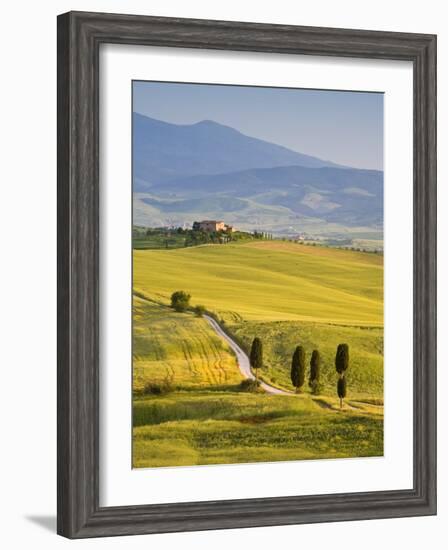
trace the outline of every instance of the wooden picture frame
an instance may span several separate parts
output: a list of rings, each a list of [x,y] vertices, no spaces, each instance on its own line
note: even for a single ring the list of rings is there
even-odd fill
[[[436,514],[436,36],[398,33],[125,15],[71,12],[58,16],[58,516],[57,531],[64,537],[75,538],[233,528],[426,515]],[[413,489],[370,492],[134,506],[99,507],[99,218],[99,47],[105,43],[143,45],[351,57],[366,59],[408,60],[413,63],[414,85],[414,268],[414,366],[414,433]]]

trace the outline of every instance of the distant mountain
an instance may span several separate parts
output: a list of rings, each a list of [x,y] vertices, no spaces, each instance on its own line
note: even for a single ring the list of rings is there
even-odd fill
[[[347,226],[360,225],[381,227],[383,206],[383,172],[371,170],[328,168],[306,168],[299,165],[265,169],[255,169],[211,176],[192,176],[156,185],[151,189],[151,196],[140,199],[146,204],[168,215],[206,212],[222,218],[230,219],[234,224],[243,221],[248,210],[259,209],[261,218],[263,211],[277,209],[278,215],[290,219],[298,216],[313,217]]]
[[[383,219],[383,172],[342,167],[259,139],[246,136],[234,129],[207,120],[191,125],[174,125],[134,113],[133,136],[134,202],[134,223],[151,226],[180,225],[189,224],[198,219],[221,219],[243,230],[260,229],[283,235],[305,232],[317,235],[374,233],[381,239]]]
[[[147,191],[155,184],[195,175],[214,175],[256,168],[268,168],[297,165],[314,168],[336,166],[336,164],[293,151],[287,148],[245,135],[232,128],[207,120],[190,125],[177,125],[157,120],[134,112],[133,117],[133,149],[134,191],[139,192]]]
[[[332,192],[337,192],[347,188],[355,188],[354,195],[363,196],[374,195],[381,191],[383,175],[381,171],[349,168],[309,168],[301,166],[279,166],[281,167],[262,169],[258,168],[215,175],[198,175],[175,179],[162,184],[154,185],[151,191],[161,195],[171,196],[175,195],[184,197],[199,194],[229,193],[233,196],[249,196],[262,193],[281,190],[296,193],[307,188],[317,188],[325,193]]]

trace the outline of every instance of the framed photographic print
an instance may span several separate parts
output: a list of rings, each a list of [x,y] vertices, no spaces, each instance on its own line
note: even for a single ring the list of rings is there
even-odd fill
[[[425,515],[436,514],[436,37],[426,35],[123,15],[69,12],[58,19],[58,533],[73,538]]]

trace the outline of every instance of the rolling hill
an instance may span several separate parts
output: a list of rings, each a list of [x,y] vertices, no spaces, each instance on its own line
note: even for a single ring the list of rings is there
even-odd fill
[[[187,348],[195,351],[197,338],[205,338],[200,329],[198,320],[173,313],[162,304],[168,305],[172,292],[182,289],[192,295],[192,305],[201,304],[218,317],[238,340],[239,344],[248,351],[254,337],[262,337],[266,367],[262,372],[262,378],[268,383],[291,390],[290,363],[295,346],[299,343],[305,346],[309,358],[312,349],[319,349],[323,360],[321,381],[327,395],[333,394],[337,376],[334,367],[334,354],[338,343],[347,342],[351,348],[350,393],[360,398],[382,399],[383,385],[383,272],[382,257],[378,255],[274,241],[261,241],[226,245],[207,245],[169,250],[134,250],[134,293],[159,303],[158,309],[153,307],[150,313],[159,321],[146,322],[144,326],[152,326],[153,335],[145,328],[139,338],[145,350],[145,338],[156,344],[159,323],[172,325],[170,336],[157,353],[164,360],[152,363],[152,373],[165,371],[161,368],[172,352],[171,338],[181,333],[172,322],[184,319],[185,326],[184,339],[191,340]],[[172,361],[183,361],[185,356],[194,363],[196,351],[182,355],[186,348],[182,343],[180,357],[173,355]],[[143,353],[137,352],[139,357],[135,365],[144,365]],[[193,382],[192,374],[179,374],[182,380],[186,375]],[[203,340],[202,350],[211,345]],[[135,325],[138,330],[141,323],[139,316]],[[197,361],[205,365],[199,354]]]
[[[133,304],[133,388],[137,391],[144,389],[145,382],[162,383],[166,380],[182,387],[219,386],[239,383],[242,378],[237,367],[235,358],[228,346],[218,337],[205,320],[189,315],[178,313],[169,308],[134,295]]]
[[[285,239],[243,241],[185,247],[184,233],[175,231],[178,248],[164,249],[155,241],[150,248],[133,249],[133,467],[152,467],[371,456],[383,456],[383,260],[380,255],[289,242]],[[381,240],[383,217],[383,172],[341,166],[245,135],[236,130],[207,120],[181,127],[133,113],[133,222],[149,242],[146,227],[182,226],[204,218],[222,219],[244,231],[260,230],[283,236],[306,232],[315,235]],[[258,375],[266,383],[288,394],[247,393],[235,342],[248,354],[255,336],[263,342],[263,365]],[[348,393],[341,409],[336,390],[338,377],[334,363],[335,351],[341,342],[349,344],[350,364],[347,374]],[[171,294],[179,289],[191,294],[191,306],[202,305],[220,325],[220,331],[193,310],[178,313],[169,307]],[[300,394],[291,393],[291,357],[298,344],[304,347],[307,365],[305,381]],[[321,355],[319,388],[308,387],[309,357],[315,348]]]
[[[137,468],[171,466],[374,456],[383,455],[383,402],[382,259],[376,255],[275,241],[261,241],[241,244],[207,245],[184,249],[162,250],[134,250],[134,343],[133,466]],[[322,359],[319,395],[312,395],[306,381],[301,395],[273,395],[243,392],[240,386],[241,375],[225,341],[219,340],[205,319],[196,317],[192,312],[178,313],[167,307],[171,293],[179,288],[191,293],[193,305],[201,303],[217,314],[223,327],[241,341],[246,351],[255,336],[262,338],[264,363],[259,376],[272,385],[291,390],[290,369],[292,352],[299,343],[305,347],[308,362],[312,349],[320,349]],[[350,366],[348,372],[348,393],[343,410],[339,409],[336,392],[335,349],[342,340],[350,345]],[[146,383],[162,383],[167,377],[174,386],[171,392],[159,395],[144,390]]]
[[[299,166],[284,166],[274,168],[245,170],[226,174],[203,176],[191,176],[187,178],[176,179],[153,187],[152,192],[157,198],[145,197],[141,199],[144,203],[156,208],[162,212],[179,215],[198,212],[212,212],[218,217],[234,216],[230,221],[236,224],[246,217],[250,209],[257,211],[260,216],[266,216],[270,208],[289,216],[317,217],[322,220],[350,225],[364,225],[381,227],[382,221],[383,191],[383,173],[372,170],[344,169],[330,167],[310,168]]]
[[[277,241],[256,241],[242,244],[208,245],[170,250],[134,250],[134,291],[148,294],[168,304],[172,291],[183,289],[194,295],[194,303],[199,303],[216,312],[229,322],[240,319],[255,321],[271,321],[292,320],[381,327],[383,323],[383,272],[382,257],[377,255],[309,246]]]
[[[149,191],[152,185],[175,178],[204,174],[218,174],[253,168],[267,168],[279,166],[296,165],[312,167],[335,166],[335,164],[310,156],[255,138],[247,136],[232,128],[209,120],[205,120],[191,125],[177,125],[157,120],[134,112],[133,117],[133,147],[134,191],[139,192]]]

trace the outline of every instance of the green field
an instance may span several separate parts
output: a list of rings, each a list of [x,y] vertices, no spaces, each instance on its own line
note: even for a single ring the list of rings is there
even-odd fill
[[[166,249],[181,248],[185,247],[185,237],[186,236],[174,233],[169,234],[153,233],[147,235],[141,232],[133,236],[133,249],[141,250],[152,249]]]
[[[265,365],[260,374],[264,381],[291,390],[290,371],[290,363],[295,346],[299,344],[305,346],[308,362],[313,349],[319,349],[322,361],[320,379],[323,394],[334,395],[338,377],[334,365],[335,350],[340,342],[348,343],[351,352],[350,369],[346,375],[350,396],[359,399],[372,399],[381,400],[383,393],[383,330],[377,327],[355,326],[342,326],[309,322],[278,321],[265,323],[259,322],[243,322],[231,326],[232,332],[242,341],[244,349],[248,351],[255,335],[262,339]]]
[[[306,396],[282,396],[243,394],[234,392],[203,392],[181,392],[165,397],[136,398],[134,403],[133,467],[175,466],[201,464],[236,463],[324,458],[343,458],[381,455],[383,440],[381,408],[367,407],[340,411],[331,409],[326,400],[314,400]]]
[[[382,455],[383,343],[383,269],[380,255],[275,241],[221,244],[171,250],[134,250],[134,467],[140,467]],[[183,289],[192,295],[192,305],[203,304],[246,349],[255,335],[263,340],[265,366],[260,373],[263,379],[275,386],[292,390],[289,376],[291,356],[296,345],[303,344],[309,357],[313,349],[320,349],[323,361],[321,372],[322,395],[312,397],[305,383],[303,394],[290,396],[242,393],[239,387],[242,378],[234,355],[224,340],[216,334],[207,321],[190,313],[177,313],[168,307],[170,294]],[[342,412],[337,406],[334,356],[337,345],[343,341],[350,346],[350,366],[347,374],[348,396]],[[146,385],[169,380],[171,393],[167,395],[154,395],[145,391]]]
[[[222,244],[229,241],[237,243],[271,238],[267,234],[261,233],[251,233],[236,231],[230,234],[223,234],[219,232],[210,233],[202,231],[190,230],[192,229],[185,230],[181,228],[175,229],[167,229],[165,228],[153,229],[134,226],[132,243],[135,250],[145,250],[149,249],[168,250],[179,248],[184,248],[207,244]]]

